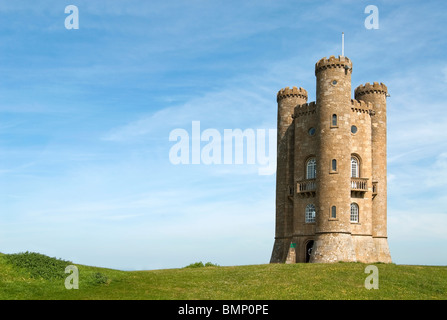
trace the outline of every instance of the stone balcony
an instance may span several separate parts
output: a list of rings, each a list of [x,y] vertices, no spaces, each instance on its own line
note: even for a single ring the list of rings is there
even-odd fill
[[[307,180],[298,181],[297,184],[297,193],[302,196],[306,197],[315,196],[316,190],[316,179],[305,179]]]
[[[351,178],[351,194],[355,196],[363,196],[368,190],[368,179],[366,178]]]
[[[316,179],[308,179],[302,180],[297,182],[296,190],[298,195],[305,197],[315,196],[317,189]],[[368,191],[368,178],[351,178],[351,191],[352,195],[357,197],[362,196]],[[373,182],[373,195],[377,194],[377,184]]]

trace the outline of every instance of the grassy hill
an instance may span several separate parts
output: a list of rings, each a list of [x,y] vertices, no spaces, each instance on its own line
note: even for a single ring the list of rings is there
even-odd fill
[[[366,264],[358,263],[312,264],[271,264],[222,267],[218,266],[142,271],[124,271],[86,266],[34,253],[25,253],[10,255],[0,254],[0,299],[59,299],[149,299],[178,300],[189,299],[235,300],[244,299],[251,300],[304,299],[447,299],[447,266],[417,266],[411,265],[377,264],[379,272],[379,289],[367,290],[364,285],[366,277],[365,270]],[[68,275],[64,273],[65,266],[70,264],[77,265],[79,272],[79,289],[67,290],[64,285],[65,279]]]

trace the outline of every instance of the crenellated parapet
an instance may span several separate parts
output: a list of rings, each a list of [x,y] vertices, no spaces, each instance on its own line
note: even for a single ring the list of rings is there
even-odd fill
[[[311,102],[296,106],[294,109],[293,118],[297,118],[303,116],[311,115],[316,113],[316,107],[317,109],[316,102],[314,101],[312,102]]]
[[[373,82],[373,84],[367,83],[363,85],[358,86],[354,92],[356,100],[357,99],[363,95],[366,94],[374,93],[379,94],[385,94],[385,96],[388,92],[387,86],[383,83]]]
[[[307,91],[304,89],[300,87],[298,88],[295,86],[291,89],[288,87],[282,89],[278,91],[277,96],[277,100],[278,102],[283,99],[285,98],[294,97],[305,99],[307,102],[308,95]]]
[[[366,102],[361,100],[351,99],[351,110],[354,112],[367,113],[370,115],[374,115],[373,106],[374,105],[370,102]]]
[[[321,59],[315,64],[315,74],[316,74],[321,71],[330,68],[341,68],[352,71],[352,63],[350,59],[346,57],[342,56],[338,56],[337,59],[335,56],[331,56],[328,58],[325,57]]]

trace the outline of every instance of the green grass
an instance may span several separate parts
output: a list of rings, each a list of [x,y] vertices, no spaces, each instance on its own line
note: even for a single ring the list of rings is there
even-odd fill
[[[368,274],[363,273],[367,264],[357,263],[313,264],[272,264],[237,266],[219,266],[211,264],[196,263],[184,268],[146,271],[122,271],[75,264],[79,270],[79,289],[66,290],[64,283],[67,276],[64,272],[66,263],[74,263],[37,254],[24,253],[14,256],[0,253],[0,299],[134,299],[161,299],[165,300],[178,299],[198,300],[212,299],[230,300],[321,299],[447,299],[447,266],[423,266],[384,264],[376,264],[379,271],[379,289],[367,290],[363,285]],[[63,275],[53,276],[47,273],[55,266],[62,271]]]

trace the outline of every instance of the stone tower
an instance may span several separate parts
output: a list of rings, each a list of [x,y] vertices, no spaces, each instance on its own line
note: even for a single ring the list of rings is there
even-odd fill
[[[351,83],[352,61],[343,56],[320,59],[315,65],[316,85],[316,101],[307,103],[307,90],[297,87],[281,89],[277,94],[278,110],[278,132],[275,241],[270,263],[359,261],[367,263],[376,262],[391,262],[387,239],[386,220],[386,105],[387,87],[381,83],[360,85],[355,90],[355,99],[351,99]]]

